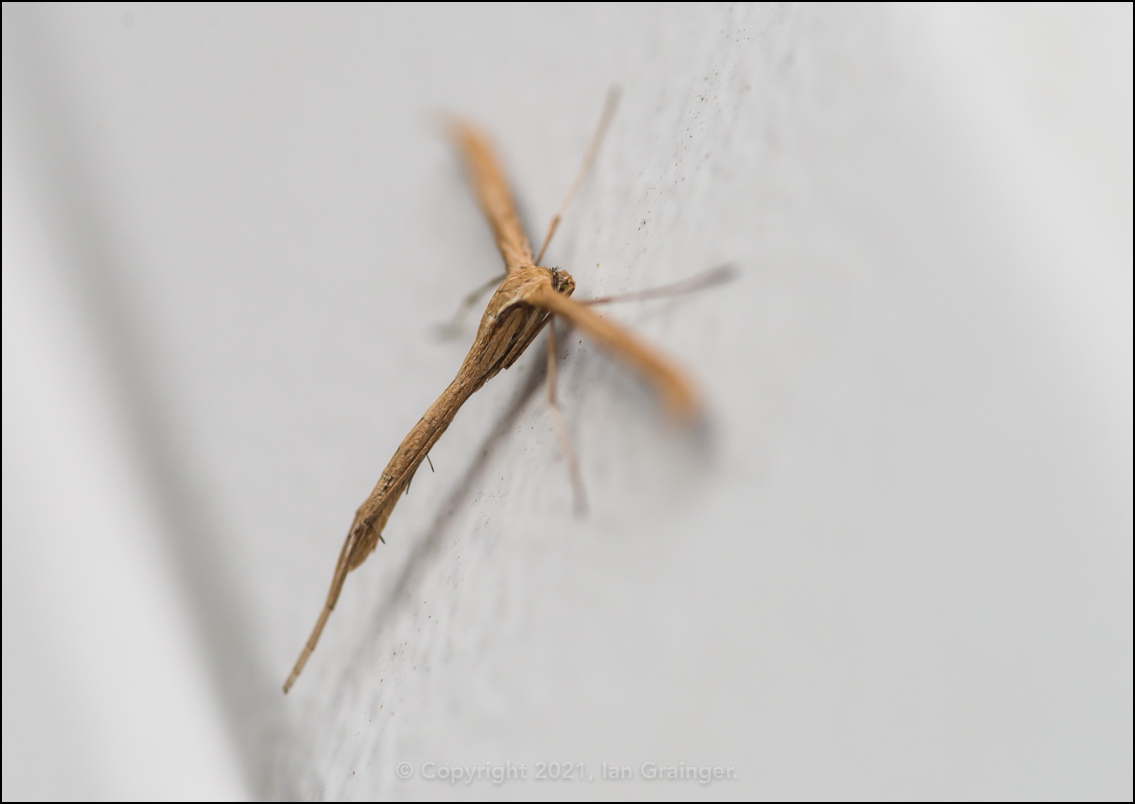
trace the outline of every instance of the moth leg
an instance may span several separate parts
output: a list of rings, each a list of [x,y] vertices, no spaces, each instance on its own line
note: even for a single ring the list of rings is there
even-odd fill
[[[573,487],[576,514],[580,516],[586,515],[588,509],[585,489],[579,464],[574,451],[563,415],[558,405],[556,394],[557,374],[557,352],[555,330],[555,316],[550,316],[548,331],[548,399],[559,442],[568,463]]]
[[[464,320],[469,311],[486,292],[496,287],[507,277],[507,273],[495,277],[478,287],[463,298],[459,306],[450,320],[436,325],[435,330],[439,338],[446,340],[455,338],[461,334]]]
[[[646,300],[684,295],[733,280],[739,274],[735,265],[724,264],[684,280],[671,284],[645,290],[590,299],[575,299],[577,303],[590,306],[611,303]]]

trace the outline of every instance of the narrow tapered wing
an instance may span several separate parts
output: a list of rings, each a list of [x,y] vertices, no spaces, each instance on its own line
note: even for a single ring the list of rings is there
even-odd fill
[[[548,288],[535,288],[527,301],[556,315],[560,315],[585,332],[602,346],[642,373],[658,390],[668,411],[680,420],[691,421],[700,413],[701,403],[692,383],[672,361],[623,327],[596,313],[592,309]]]
[[[461,120],[450,120],[450,135],[460,149],[465,160],[472,184],[484,213],[491,224],[496,242],[505,262],[506,270],[510,273],[516,269],[534,265],[531,245],[520,221],[513,198],[502,167],[487,136],[471,125]]]

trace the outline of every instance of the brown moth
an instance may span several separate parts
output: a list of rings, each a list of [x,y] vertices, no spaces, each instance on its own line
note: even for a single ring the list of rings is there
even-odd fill
[[[618,92],[612,89],[583,165],[558,213],[554,217],[538,257],[534,258],[530,242],[522,227],[504,173],[487,137],[466,121],[450,120],[450,133],[465,162],[474,189],[504,260],[506,273],[489,302],[478,328],[476,338],[454,379],[401,443],[373,490],[356,513],[337,562],[327,599],[311,635],[283,687],[285,693],[291,688],[314,649],[341,592],[347,573],[361,565],[377,546],[394,507],[421,464],[467,399],[500,371],[510,367],[557,314],[644,375],[657,389],[668,412],[687,423],[698,416],[701,403],[690,381],[674,363],[622,327],[590,310],[589,304],[685,292],[729,278],[730,268],[721,268],[684,283],[618,298],[609,297],[581,302],[571,299],[576,283],[568,272],[539,265],[566,207],[588,169],[617,102]],[[548,396],[560,440],[570,465],[578,505],[582,505],[583,495],[581,478],[555,397],[556,365],[555,326],[549,327],[548,354]]]

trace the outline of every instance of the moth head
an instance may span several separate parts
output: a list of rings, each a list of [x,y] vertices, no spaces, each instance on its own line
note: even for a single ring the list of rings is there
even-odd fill
[[[569,296],[575,291],[575,283],[573,277],[567,272],[561,269],[556,269],[552,271],[552,281],[556,292]]]

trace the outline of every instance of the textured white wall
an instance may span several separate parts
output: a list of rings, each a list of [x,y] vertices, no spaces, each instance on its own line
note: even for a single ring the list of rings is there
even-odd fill
[[[614,8],[37,7],[4,5],[4,796],[472,797],[1131,797],[1132,793],[1131,7],[976,10],[860,7]],[[439,343],[430,334],[464,293],[499,270],[499,258],[454,159],[430,123],[435,110],[465,112],[494,132],[533,230],[541,230],[568,186],[610,82],[622,84],[625,97],[602,154],[548,255],[589,295],[661,285],[729,260],[743,269],[737,283],[691,297],[610,309],[694,371],[713,410],[709,429],[690,436],[667,424],[644,385],[576,336],[566,342],[560,391],[593,506],[579,521],[541,390],[542,348],[490,383],[461,413],[394,514],[378,552],[351,578],[319,648],[290,696],[278,691],[320,607],[346,526],[400,439],[451,378],[470,339]],[[427,762],[443,766],[526,765],[530,780],[453,786],[421,776]],[[644,780],[642,764],[734,767],[737,778],[705,784]],[[588,781],[535,781],[536,762],[584,763]],[[603,763],[632,768],[632,780],[601,781]]]

